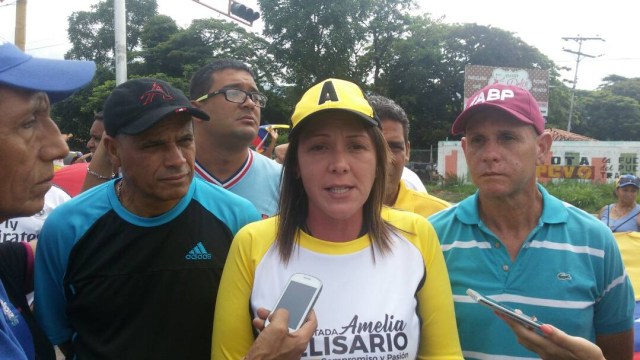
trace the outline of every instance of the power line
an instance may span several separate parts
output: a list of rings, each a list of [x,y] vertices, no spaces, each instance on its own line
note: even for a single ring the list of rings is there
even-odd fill
[[[578,77],[578,70],[580,61],[585,57],[593,58],[602,56],[603,54],[595,56],[587,54],[582,52],[582,43],[586,41],[596,40],[605,41],[605,40],[599,37],[580,37],[579,35],[576,37],[562,37],[563,40],[568,41],[573,41],[577,42],[579,46],[577,51],[569,49],[563,47],[563,51],[571,53],[577,55],[576,62],[576,66],[574,76],[572,91],[567,128],[567,132],[571,132],[571,124],[574,105],[576,88]]]
[[[600,62],[619,61],[635,61],[640,60],[640,57],[628,57],[626,58],[594,58],[590,61],[595,62]],[[573,60],[560,60],[554,62],[559,63],[569,63],[569,62],[573,63]]]
[[[68,44],[66,43],[58,43],[56,44],[51,44],[35,47],[28,47],[29,52],[30,51],[42,49],[61,46],[65,46]]]

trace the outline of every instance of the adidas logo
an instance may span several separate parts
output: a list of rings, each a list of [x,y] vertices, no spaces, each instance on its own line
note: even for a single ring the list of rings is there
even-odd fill
[[[208,260],[212,259],[212,255],[209,253],[207,251],[204,247],[202,243],[203,242],[198,242],[196,246],[188,252],[188,254],[184,257],[188,260]]]

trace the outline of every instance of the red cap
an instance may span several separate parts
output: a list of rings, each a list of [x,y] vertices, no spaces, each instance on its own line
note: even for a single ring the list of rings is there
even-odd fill
[[[470,97],[463,112],[457,117],[452,126],[452,133],[456,135],[464,133],[468,120],[479,110],[486,108],[493,108],[501,110],[511,115],[516,119],[526,124],[532,125],[539,135],[544,131],[545,120],[540,111],[539,106],[535,98],[526,90],[516,86],[501,84],[496,84],[488,85]]]

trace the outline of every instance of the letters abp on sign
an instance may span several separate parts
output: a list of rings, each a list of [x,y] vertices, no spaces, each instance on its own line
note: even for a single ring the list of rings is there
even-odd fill
[[[486,98],[484,92],[480,92],[468,105],[467,107],[470,107],[474,105],[488,101],[502,100],[503,102],[507,98],[514,98],[514,92],[509,89],[502,89],[488,88],[487,91]]]

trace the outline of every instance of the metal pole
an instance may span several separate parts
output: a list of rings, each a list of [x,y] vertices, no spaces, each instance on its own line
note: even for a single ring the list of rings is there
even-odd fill
[[[430,147],[430,157],[429,162],[432,163],[433,163],[433,144],[431,144]]]
[[[563,37],[562,39],[566,41],[572,40],[578,42],[579,48],[577,52],[575,51],[563,48],[563,51],[578,55],[577,56],[572,91],[568,120],[567,129],[569,133],[571,130],[572,118],[574,106],[576,89],[578,76],[578,72],[579,64],[583,57],[588,57],[593,58],[596,56],[586,54],[581,52],[583,41],[593,40],[597,40],[606,41],[599,37],[592,37],[590,38],[577,36],[579,37]]]
[[[576,61],[576,66],[574,76],[570,106],[568,120],[567,128],[567,132],[571,132],[572,115],[573,113],[575,97],[576,88],[578,76],[578,69],[581,58],[580,56],[581,54],[582,41],[579,42],[579,46],[578,55]]]
[[[14,38],[15,42],[15,45],[23,51],[25,51],[26,37],[26,18],[27,4],[27,0],[17,0],[16,5],[16,15],[15,34]]]
[[[114,19],[115,41],[115,59],[116,81],[116,85],[119,85],[127,80],[127,58],[126,35],[126,13],[125,0],[114,0]]]

